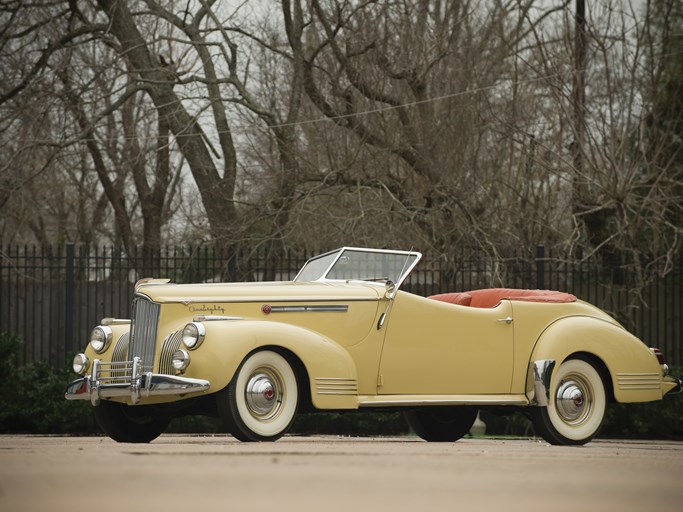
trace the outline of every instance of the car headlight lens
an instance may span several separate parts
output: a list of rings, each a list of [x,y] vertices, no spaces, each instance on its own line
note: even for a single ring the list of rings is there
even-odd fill
[[[76,374],[83,375],[87,372],[90,363],[88,358],[84,353],[79,353],[74,357],[72,365],[73,370]]]
[[[188,352],[182,349],[178,349],[180,350],[175,351],[172,357],[172,362],[173,366],[176,371],[181,372],[185,370],[189,366],[190,362],[190,356]]]
[[[94,351],[98,354],[104,352],[108,348],[112,338],[112,331],[109,327],[105,326],[99,326],[94,328],[91,334],[90,340],[90,344]]]
[[[205,329],[202,323],[196,322],[190,322],[184,327],[182,335],[182,341],[185,347],[191,350],[198,348],[204,339],[205,335]]]

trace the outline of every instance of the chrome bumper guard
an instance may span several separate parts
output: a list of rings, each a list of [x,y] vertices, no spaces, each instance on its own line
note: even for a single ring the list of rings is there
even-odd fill
[[[534,361],[531,370],[532,372],[534,395],[530,405],[542,407],[547,407],[550,397],[550,381],[552,373],[556,364],[555,360],[549,359]]]
[[[65,394],[65,398],[70,400],[89,399],[94,406],[98,405],[101,398],[129,396],[133,404],[137,404],[142,398],[161,395],[175,395],[180,396],[185,394],[206,391],[211,387],[208,380],[188,378],[163,374],[155,374],[150,371],[146,372],[140,357],[135,357],[133,361],[117,362],[104,362],[94,359],[91,375],[78,379],[68,385]]]
[[[676,385],[666,394],[677,394],[682,392],[683,390],[683,380],[677,377],[676,377],[669,375],[663,378],[670,382],[672,382]]]

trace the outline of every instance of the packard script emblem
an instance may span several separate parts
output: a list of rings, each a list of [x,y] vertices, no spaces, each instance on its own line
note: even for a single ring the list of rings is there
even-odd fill
[[[226,313],[223,307],[215,305],[210,305],[202,304],[200,305],[192,305],[188,307],[189,311],[195,313],[214,314],[218,313],[222,314]]]

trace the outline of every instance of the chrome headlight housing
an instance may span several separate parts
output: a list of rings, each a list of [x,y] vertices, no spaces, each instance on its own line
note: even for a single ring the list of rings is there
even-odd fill
[[[180,349],[175,351],[172,357],[172,364],[174,368],[177,372],[181,373],[189,366],[190,362],[190,356],[188,352],[184,349]]]
[[[74,357],[72,365],[73,370],[76,374],[83,375],[87,372],[88,368],[89,368],[90,362],[87,356],[83,353],[79,353]]]
[[[106,326],[101,325],[94,328],[91,334],[90,339],[90,345],[95,352],[99,354],[107,350],[111,342],[112,338],[112,329]]]
[[[205,328],[203,324],[199,322],[189,322],[184,328],[182,334],[182,341],[184,346],[191,350],[193,350],[199,347],[203,341],[205,336]]]

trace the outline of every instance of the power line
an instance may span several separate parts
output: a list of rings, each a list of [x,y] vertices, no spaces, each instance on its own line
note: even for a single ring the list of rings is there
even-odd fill
[[[423,105],[493,90],[502,87],[502,79],[497,84],[450,93],[421,100],[411,101],[396,105],[390,105],[334,116],[325,116],[286,123],[271,124],[266,126],[270,129],[309,125],[322,122],[340,120],[377,114]],[[534,83],[555,78],[562,77],[564,73],[556,73],[533,78],[518,80],[504,80],[506,84],[515,85]],[[207,136],[219,135],[229,133],[233,134],[244,133],[255,127],[251,125],[234,125],[227,130],[219,130],[211,131]],[[36,143],[53,143],[54,141],[42,139],[23,139],[23,142]],[[472,103],[459,106],[463,110],[475,105]],[[209,108],[205,106],[198,111],[194,117],[199,118],[200,112]],[[120,136],[117,140],[128,140],[133,137]],[[81,138],[73,143],[86,139]]]

